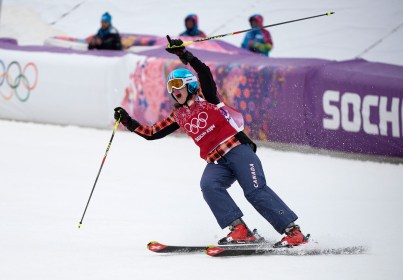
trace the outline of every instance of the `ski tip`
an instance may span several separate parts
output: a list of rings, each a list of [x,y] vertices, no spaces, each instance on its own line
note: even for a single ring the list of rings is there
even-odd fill
[[[147,249],[149,249],[149,250],[154,252],[158,252],[166,248],[168,246],[158,243],[160,242],[154,241],[152,241],[147,244]]]
[[[214,256],[218,255],[224,251],[224,249],[216,246],[214,245],[210,245],[212,246],[207,247],[205,251],[206,254],[210,256]]]
[[[336,12],[332,12],[328,11],[327,14],[329,16],[335,13]]]

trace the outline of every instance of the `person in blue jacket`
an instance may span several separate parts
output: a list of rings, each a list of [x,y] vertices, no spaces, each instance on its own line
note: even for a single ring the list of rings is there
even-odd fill
[[[247,33],[241,46],[242,48],[247,49],[253,52],[262,54],[269,57],[269,53],[273,47],[273,43],[270,32],[265,29],[260,29],[258,30],[252,30]],[[258,14],[250,16],[249,20],[251,27],[254,28],[263,27],[263,17]]]
[[[193,36],[200,37],[206,37],[205,33],[202,31],[198,29],[198,18],[196,14],[189,14],[185,19],[185,24],[186,30],[179,35],[182,36],[190,36],[195,37]]]
[[[119,33],[117,29],[112,25],[112,16],[107,12],[102,15],[101,20],[101,27],[98,31],[96,35],[92,38],[88,45],[88,49],[114,50],[121,50],[122,48],[121,38]]]

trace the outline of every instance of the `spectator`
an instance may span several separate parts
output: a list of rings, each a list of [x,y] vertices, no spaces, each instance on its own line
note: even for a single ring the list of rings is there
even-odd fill
[[[198,29],[198,18],[196,14],[189,14],[185,19],[185,23],[186,31],[185,31],[179,35],[182,36],[189,36],[206,37],[205,33],[202,31]]]
[[[252,30],[247,33],[241,46],[242,48],[247,49],[253,52],[262,54],[269,57],[269,53],[273,46],[273,42],[269,31],[265,29],[259,29],[257,30]],[[254,28],[263,27],[263,17],[258,14],[250,16],[249,20],[251,27]]]
[[[113,26],[111,22],[112,18],[110,14],[106,12],[102,15],[101,20],[101,27],[98,31],[96,35],[92,38],[88,45],[88,49],[92,49],[113,50],[121,50],[122,46],[121,39],[118,30]]]

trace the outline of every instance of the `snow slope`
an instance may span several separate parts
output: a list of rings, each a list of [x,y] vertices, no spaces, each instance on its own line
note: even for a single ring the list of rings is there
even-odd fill
[[[182,137],[168,137],[158,141],[148,142],[127,132],[118,131],[110,150],[81,229],[77,228],[112,131],[0,121],[0,280],[127,279],[261,279],[400,279],[403,274],[400,235],[403,230],[401,219],[403,192],[403,165],[332,158],[328,156],[279,151],[260,147],[258,153],[264,165],[268,183],[300,217],[299,222],[303,230],[324,245],[366,245],[370,248],[367,254],[354,256],[270,257],[251,257],[215,259],[203,255],[181,256],[161,256],[147,251],[146,244],[152,240],[180,244],[212,244],[228,232],[219,228],[203,199],[199,187],[199,180],[205,164],[198,157],[198,151],[190,139]],[[334,10],[335,16],[271,29],[276,46],[272,54],[279,57],[320,57],[330,59],[351,59],[401,23],[402,1],[294,1],[201,1],[197,2],[171,1],[96,1],[4,0],[2,9],[0,35],[17,37],[24,44],[40,43],[51,34],[66,34],[83,38],[97,29],[100,14],[107,10],[114,16],[114,22],[121,32],[145,33],[162,35],[179,33],[182,29],[184,16],[191,12],[199,13],[201,28],[210,35],[224,33],[249,27],[244,20],[252,13],[261,12],[266,18],[276,22]],[[392,62],[403,65],[402,48],[402,30],[398,29],[363,57],[375,61]],[[239,186],[235,185],[229,190],[244,212],[247,223],[269,239],[279,239],[278,235],[271,227],[245,200]],[[52,26],[48,25],[80,2],[80,7]],[[243,35],[228,37],[228,41],[239,44]]]
[[[199,187],[199,180],[205,163],[197,157],[198,152],[191,140],[184,137],[170,137],[157,141],[147,141],[127,132],[117,131],[81,229],[77,228],[112,131],[0,121],[0,164],[1,168],[0,199],[0,278],[5,280],[98,279],[205,279],[206,275],[211,279],[296,279],[400,279],[403,272],[401,265],[403,245],[397,241],[403,229],[401,219],[403,192],[403,165],[337,159],[326,156],[277,151],[260,147],[258,154],[263,162],[268,182],[300,217],[299,222],[303,229],[324,245],[366,245],[370,247],[368,254],[351,256],[263,257],[251,257],[216,259],[203,255],[181,256],[162,256],[147,251],[146,244],[152,240],[177,244],[211,244],[228,232],[219,228],[203,199]],[[235,185],[229,190],[244,212],[247,223],[269,239],[279,239],[278,235],[272,228],[245,200],[239,186]]]

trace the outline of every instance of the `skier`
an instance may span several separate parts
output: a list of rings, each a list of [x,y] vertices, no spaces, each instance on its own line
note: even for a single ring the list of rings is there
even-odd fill
[[[261,162],[256,154],[256,144],[243,132],[236,112],[231,108],[221,103],[213,77],[209,67],[202,62],[184,47],[170,48],[174,46],[181,46],[183,43],[181,39],[171,39],[167,36],[169,44],[166,50],[170,53],[176,54],[184,64],[189,64],[197,73],[198,78],[189,70],[182,68],[172,71],[167,78],[167,89],[175,103],[172,113],[167,118],[163,119],[151,126],[142,125],[134,119],[132,119],[124,109],[120,107],[115,108],[114,119],[120,118],[121,122],[128,130],[137,134],[148,140],[158,139],[166,136],[180,128],[200,147],[200,157],[208,162],[201,179],[201,190],[206,201],[222,229],[229,227],[230,231],[227,236],[219,240],[218,244],[239,243],[252,243],[261,241],[259,236],[250,230],[242,219],[243,214],[227,192],[228,187],[237,180],[243,189],[246,198],[265,219],[281,234],[286,234],[275,246],[293,246],[306,243],[307,239],[301,232],[299,226],[294,223],[297,218],[296,214],[267,186]]]
[[[246,33],[244,40],[241,46],[242,48],[247,49],[253,52],[262,54],[269,57],[269,53],[273,46],[273,42],[269,31],[265,29],[260,29],[258,30],[252,30]],[[263,27],[263,17],[258,14],[250,16],[249,20],[251,27],[254,28]]]
[[[121,50],[122,48],[121,40],[120,35],[118,31],[112,24],[112,16],[107,12],[102,15],[101,20],[101,27],[98,31],[96,35],[93,37],[89,43],[88,48],[89,49],[117,50]]]
[[[205,33],[202,31],[198,29],[198,16],[195,14],[189,14],[185,19],[185,24],[186,30],[179,35],[182,36],[201,37],[206,37]]]

